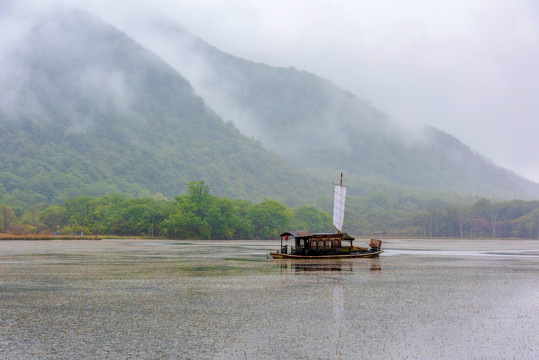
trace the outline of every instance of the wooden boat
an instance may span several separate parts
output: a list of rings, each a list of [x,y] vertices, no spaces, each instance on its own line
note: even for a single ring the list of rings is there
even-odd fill
[[[343,232],[346,195],[346,188],[342,184],[342,179],[343,175],[341,172],[341,179],[340,184],[335,184],[333,218],[333,224],[337,231],[336,233],[311,233],[305,230],[285,232],[280,235],[281,241],[281,247],[279,252],[270,252],[271,258],[282,259],[322,259],[376,257],[384,251],[381,249],[382,241],[378,239],[371,239],[368,247],[357,247],[353,246],[353,242],[354,238]],[[350,246],[345,246],[342,241],[350,241]],[[288,246],[288,240],[291,238],[293,245]],[[283,239],[286,241],[283,246]]]
[[[316,233],[312,234],[306,231],[299,231],[295,232],[286,232],[281,235],[281,251],[269,253],[273,258],[280,259],[324,259],[347,258],[367,258],[378,257],[383,251],[381,248],[382,241],[378,239],[371,239],[368,247],[357,247],[352,245],[353,238],[344,233],[337,233],[333,234],[327,233]],[[293,239],[294,245],[283,244],[283,238],[286,242],[291,236]],[[343,246],[343,240],[350,240],[351,246]]]

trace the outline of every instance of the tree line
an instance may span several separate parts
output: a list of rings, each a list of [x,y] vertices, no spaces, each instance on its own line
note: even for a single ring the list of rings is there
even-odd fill
[[[127,198],[119,193],[97,198],[86,196],[75,197],[58,204],[41,204],[29,207],[24,213],[16,214],[9,206],[0,204],[0,233],[24,234],[105,235],[161,237],[179,239],[266,239],[277,238],[282,231],[304,229],[313,232],[334,232],[329,214],[317,207],[307,206],[291,208],[275,200],[267,199],[258,203],[240,199],[220,198],[211,194],[208,186],[202,181],[188,183],[185,195],[176,196],[173,201],[157,196],[149,198]],[[359,198],[351,198],[349,202],[347,230],[350,234],[368,236],[375,233],[396,236],[475,238],[479,237],[500,238],[530,238],[539,239],[539,201],[514,200],[497,202],[484,198],[462,205],[439,199],[422,200],[412,197],[401,197],[378,193]]]
[[[211,194],[208,186],[202,181],[188,183],[186,195],[176,196],[173,202],[163,198],[127,198],[123,195],[117,194],[95,198],[88,196],[81,196],[70,199],[61,204],[32,206],[19,217],[7,205],[0,205],[0,233],[26,234],[103,235],[161,237],[179,239],[268,239],[275,238],[290,226],[294,228],[309,229],[313,231],[331,231],[331,219],[328,214],[313,206],[304,206],[292,209],[275,200],[265,200],[259,203],[238,199],[220,198]]]
[[[539,201],[525,201],[519,200],[496,202],[483,198],[467,207],[462,207],[451,205],[441,208],[437,206],[431,206],[416,215],[415,221],[424,236],[433,237],[447,237],[470,238],[481,237],[504,238],[528,238],[539,239]]]
[[[366,235],[375,233],[386,233],[393,236],[426,237],[477,238],[481,237],[496,238],[526,238],[539,239],[539,201],[512,200],[508,201],[496,201],[484,198],[467,201],[460,199],[453,201],[439,198],[423,199],[417,197],[393,196],[378,193],[365,196],[363,200],[355,199],[351,204],[358,204],[354,209],[356,218],[352,217],[348,225],[351,233]]]

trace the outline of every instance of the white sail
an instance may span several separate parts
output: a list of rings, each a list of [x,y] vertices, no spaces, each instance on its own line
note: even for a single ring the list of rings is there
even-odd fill
[[[333,220],[333,224],[339,232],[343,230],[344,220],[345,207],[346,195],[346,187],[340,186],[342,185],[335,185],[334,198]]]

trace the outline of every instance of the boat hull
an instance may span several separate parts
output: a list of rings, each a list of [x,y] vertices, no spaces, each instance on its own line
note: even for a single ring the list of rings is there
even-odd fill
[[[317,255],[310,255],[312,256],[305,255],[301,255],[285,254],[278,252],[274,252],[270,253],[271,257],[277,259],[326,259],[349,258],[369,258],[378,257],[384,250],[377,250],[379,251],[355,252],[357,253],[341,254]]]

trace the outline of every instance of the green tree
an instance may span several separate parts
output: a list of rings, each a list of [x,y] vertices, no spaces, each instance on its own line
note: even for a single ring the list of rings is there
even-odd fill
[[[62,228],[69,225],[70,216],[66,209],[63,205],[56,204],[47,207],[40,212],[39,216],[44,227],[49,230],[56,231],[58,227]]]
[[[251,207],[248,214],[248,218],[252,221],[254,227],[255,233],[254,232],[255,237],[267,239],[276,238],[286,229],[290,220],[292,219],[293,215],[292,211],[282,204],[275,200],[267,200],[266,200]]]
[[[539,209],[534,209],[528,213],[517,220],[518,226],[518,235],[523,238],[530,238],[539,239]]]
[[[166,235],[171,238],[186,239],[206,239],[210,237],[211,233],[209,224],[204,220],[197,216],[192,212],[185,212],[178,211],[171,215],[168,219],[163,222],[162,228]]]
[[[73,231],[78,233],[80,231],[91,232],[94,223],[96,218],[95,205],[95,201],[89,196],[81,196],[67,200],[64,204],[65,209],[70,216],[69,220]]]
[[[318,232],[331,231],[333,226],[332,225],[332,218],[325,212],[313,206],[302,206],[292,210],[293,214],[290,225],[291,229],[298,230],[304,229],[313,232]]]
[[[213,202],[215,201],[214,197],[210,195],[209,188],[203,181],[189,182],[187,188],[187,195],[174,197],[177,204],[177,211],[170,216],[170,218],[163,222],[163,229],[169,237],[182,238],[199,238],[206,239],[211,237],[211,228],[209,222],[209,217]]]
[[[236,224],[240,223],[240,218],[239,211],[234,201],[228,198],[224,198],[222,199],[215,199],[212,203],[212,205],[209,211],[208,221],[211,228],[212,238],[217,239],[232,239],[237,238]]]
[[[17,224],[17,218],[15,214],[11,208],[5,205],[0,205],[0,233],[6,233],[10,228],[11,227]]]
[[[214,198],[210,194],[209,186],[204,183],[204,181],[195,181],[187,184],[187,200],[182,203],[184,207],[193,212],[194,214],[204,220],[208,215]]]

